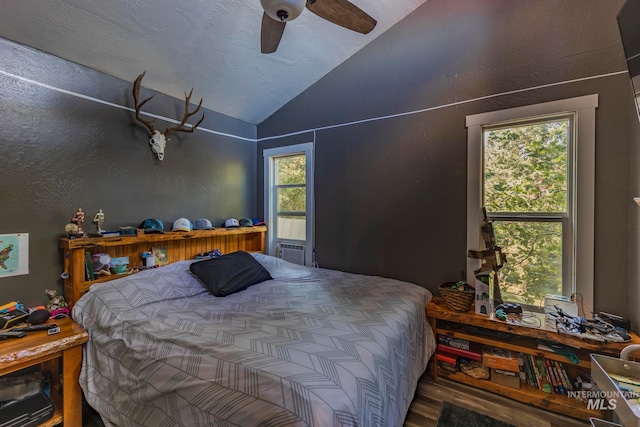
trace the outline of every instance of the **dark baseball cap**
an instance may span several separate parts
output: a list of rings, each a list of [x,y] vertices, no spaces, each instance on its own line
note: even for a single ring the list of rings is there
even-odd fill
[[[253,227],[253,221],[249,218],[243,218],[239,220],[239,223],[240,227]]]
[[[153,233],[164,233],[164,227],[162,221],[155,219],[146,219],[137,227],[144,230],[144,232],[148,234]]]

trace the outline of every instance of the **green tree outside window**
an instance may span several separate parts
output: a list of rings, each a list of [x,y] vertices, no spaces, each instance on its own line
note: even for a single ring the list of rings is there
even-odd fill
[[[497,242],[507,255],[507,262],[500,272],[501,289],[504,300],[537,305],[541,305],[545,294],[562,294],[563,260],[563,225],[562,218],[568,216],[568,159],[571,123],[568,117],[534,122],[484,129],[484,204],[491,219],[494,213],[500,213],[509,220],[501,220],[499,214],[494,219],[494,226]]]

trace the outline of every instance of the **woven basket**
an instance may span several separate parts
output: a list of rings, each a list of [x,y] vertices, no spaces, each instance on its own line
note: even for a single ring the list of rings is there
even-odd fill
[[[457,282],[447,282],[440,285],[439,288],[440,293],[447,305],[451,310],[465,312],[469,310],[475,299],[475,290],[468,285],[465,285],[470,288],[465,290],[457,289],[451,289]]]

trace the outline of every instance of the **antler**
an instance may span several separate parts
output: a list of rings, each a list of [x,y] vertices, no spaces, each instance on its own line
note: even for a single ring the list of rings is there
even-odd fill
[[[189,118],[197,113],[201,108],[203,100],[202,97],[195,111],[189,111],[190,100],[193,92],[193,87],[188,95],[185,91],[185,112],[183,117],[178,126],[168,128],[162,133],[154,128],[153,120],[149,121],[143,119],[140,115],[140,110],[143,105],[153,98],[154,94],[140,103],[139,97],[141,82],[146,72],[146,70],[137,77],[133,85],[133,94],[135,106],[135,117],[149,129],[151,138],[149,142],[154,153],[156,153],[159,160],[163,160],[165,146],[168,139],[166,137],[169,133],[178,131],[187,132],[192,132],[204,121],[204,112],[198,122],[188,128],[185,127]]]
[[[146,125],[152,136],[155,132],[153,121],[147,121],[141,118],[140,114],[140,110],[143,105],[154,97],[154,94],[140,103],[139,101],[139,97],[141,82],[146,73],[146,69],[144,72],[137,77],[134,83],[133,88],[133,94],[135,106],[135,115],[136,119]]]
[[[167,128],[164,133],[166,137],[170,132],[179,131],[188,132],[192,132],[201,124],[204,119],[204,112],[198,122],[194,125],[189,128],[185,128],[184,126],[189,118],[194,115],[200,110],[203,101],[202,97],[197,107],[193,112],[189,112],[189,105],[193,90],[193,87],[189,93],[190,94],[185,94],[185,113],[181,122],[177,127]]]
[[[201,109],[203,99],[202,97],[197,107],[194,111],[190,112],[189,109],[190,100],[193,92],[193,87],[188,95],[185,91],[185,113],[179,125],[175,127],[167,128],[162,134],[166,137],[169,133],[178,131],[187,132],[192,132],[201,124],[204,119],[204,113],[197,123],[189,128],[185,127],[187,120]],[[135,105],[135,118],[146,125],[152,135],[156,132],[154,126],[153,121],[145,121],[140,115],[140,108],[155,96],[153,95],[141,102],[139,101],[141,82],[146,73],[146,69],[143,73],[138,76],[134,82],[133,89],[133,94]]]

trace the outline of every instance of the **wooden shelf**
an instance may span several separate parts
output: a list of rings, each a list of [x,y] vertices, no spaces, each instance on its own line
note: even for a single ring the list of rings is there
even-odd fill
[[[485,328],[490,330],[503,332],[513,335],[556,342],[578,349],[582,349],[604,354],[615,355],[617,356],[622,349],[630,344],[640,343],[640,337],[634,333],[631,333],[632,337],[631,342],[619,343],[621,342],[602,342],[566,334],[559,334],[554,330],[529,327],[511,324],[498,320],[491,319],[487,316],[474,314],[473,307],[470,311],[464,312],[456,312],[448,309],[444,300],[439,297],[434,297],[427,307],[427,316],[434,319],[442,320]]]
[[[618,357],[622,349],[628,345],[640,343],[640,337],[631,332],[632,340],[624,343],[614,342],[602,342],[565,334],[559,334],[555,330],[522,326],[492,319],[487,316],[475,314],[473,308],[467,312],[458,312],[450,310],[442,298],[434,297],[425,309],[430,323],[436,334],[458,338],[516,352],[534,355],[564,363],[568,370],[577,371],[586,371],[591,369],[590,353],[599,353]],[[576,418],[587,420],[591,417],[603,417],[601,411],[587,408],[586,403],[557,393],[546,393],[524,382],[519,389],[508,387],[489,380],[477,379],[460,372],[450,372],[437,365],[437,353],[430,359],[429,370],[435,381],[439,377],[473,386],[529,404]],[[578,360],[577,364],[572,363],[562,354],[537,348],[540,341],[564,345],[571,348]],[[480,328],[470,332],[469,327]],[[484,332],[490,332],[486,335],[480,335]]]
[[[266,226],[222,228],[211,230],[194,230],[187,232],[176,232],[154,233],[145,234],[139,230],[140,234],[128,236],[100,237],[84,237],[72,239],[64,238],[59,238],[59,247],[63,249],[91,248],[98,247],[115,247],[131,245],[142,243],[172,242],[183,239],[196,239],[217,238],[226,236],[230,236],[258,234],[264,234],[267,230]]]
[[[438,368],[438,376],[444,378],[483,389],[498,394],[509,397],[515,400],[569,416],[581,419],[588,419],[591,417],[601,417],[602,415],[600,411],[588,409],[584,403],[579,400],[556,394],[550,394],[534,388],[527,384],[522,383],[520,389],[511,388],[488,380],[474,378],[461,372],[454,373]]]
[[[538,349],[536,344],[530,339],[516,337],[508,341],[500,341],[499,347],[505,349],[512,351],[531,354],[532,355],[541,356],[547,359],[556,360],[560,362],[571,363],[566,357],[561,354]],[[437,334],[449,336],[476,342],[486,345],[495,346],[496,339],[478,336],[465,333],[455,332],[442,328],[438,327],[436,331]],[[589,369],[590,367],[589,358],[588,354],[578,349],[575,354],[579,357],[579,363],[576,365]]]
[[[87,281],[85,273],[85,252],[96,253],[107,253],[112,257],[129,257],[129,267],[140,267],[144,264],[140,253],[150,251],[153,246],[165,246],[167,250],[167,262],[171,263],[183,260],[194,259],[197,254],[216,249],[220,250],[223,254],[241,250],[249,252],[264,252],[267,226],[256,226],[252,227],[224,228],[212,230],[195,230],[187,232],[172,232],[145,234],[139,234],[132,236],[98,237],[85,237],[73,239],[59,238],[59,247],[62,253],[63,263],[68,278],[64,279],[64,298],[71,307],[93,284],[110,281],[126,276],[126,274],[113,274],[109,276],[102,276],[95,280]]]
[[[29,332],[25,337],[0,341],[0,376],[2,376],[35,366],[39,366],[40,370],[50,377],[50,398],[54,406],[54,413],[52,418],[38,426],[51,427],[63,423],[70,426],[80,426],[82,422],[82,394],[78,380],[81,368],[82,352],[82,344],[88,341],[88,333],[69,318],[54,321],[60,328],[60,333],[49,336],[46,331]]]
[[[38,425],[38,427],[53,427],[58,425],[62,423],[63,422],[63,418],[62,411],[60,410],[55,410],[52,418]]]

